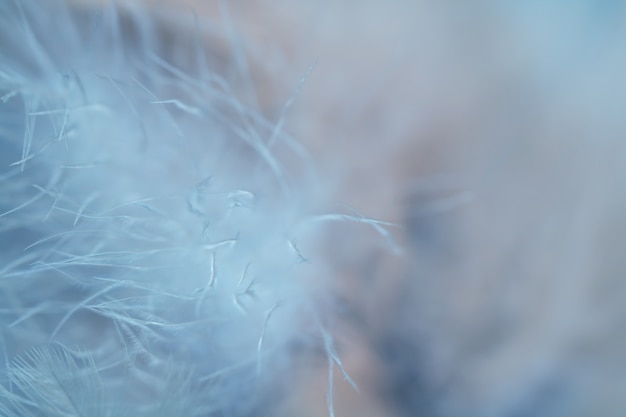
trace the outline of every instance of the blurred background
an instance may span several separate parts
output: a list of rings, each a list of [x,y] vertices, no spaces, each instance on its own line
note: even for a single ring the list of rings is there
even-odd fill
[[[329,176],[337,200],[375,218],[399,224],[393,230],[403,249],[402,255],[393,254],[376,238],[346,227],[329,232],[328,255],[343,273],[331,285],[345,307],[340,340],[341,356],[362,390],[358,395],[337,374],[336,415],[473,416],[618,416],[626,412],[626,402],[619,393],[626,387],[626,371],[623,360],[626,343],[625,215],[626,167],[626,10],[624,1],[438,2],[426,1],[346,2],[229,2],[253,57],[278,77],[280,85],[272,90],[280,105],[296,90],[298,95],[287,117],[286,128],[312,152],[321,172]],[[311,409],[296,402],[299,415],[324,415],[324,369],[303,395],[318,406]],[[314,68],[300,88],[299,82],[311,64]]]

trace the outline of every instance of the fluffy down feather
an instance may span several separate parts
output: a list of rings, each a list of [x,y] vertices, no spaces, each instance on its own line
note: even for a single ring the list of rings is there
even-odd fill
[[[320,211],[326,198],[318,193],[310,161],[300,145],[263,115],[247,85],[252,82],[227,31],[189,12],[165,14],[135,3],[89,7],[66,1],[9,0],[0,4],[0,166],[0,315],[3,365],[0,414],[11,416],[158,416],[258,415],[266,413],[288,383],[291,363],[300,351],[321,350],[333,366],[340,365],[324,315],[318,307],[317,291],[307,282],[331,273],[316,260],[317,233],[337,217]],[[343,219],[369,222],[358,215],[346,214]]]

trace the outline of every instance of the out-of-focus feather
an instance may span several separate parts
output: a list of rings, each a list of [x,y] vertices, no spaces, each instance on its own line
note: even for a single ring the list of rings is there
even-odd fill
[[[32,415],[65,416],[104,416],[102,396],[102,385],[94,359],[90,353],[85,351],[80,351],[73,353],[58,343],[47,346],[35,347],[12,361],[7,372],[12,391],[5,392],[4,401],[9,403],[9,409],[13,410],[15,416],[25,412]]]

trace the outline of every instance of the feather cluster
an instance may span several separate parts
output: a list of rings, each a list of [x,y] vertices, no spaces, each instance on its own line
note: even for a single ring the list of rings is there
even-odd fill
[[[190,14],[183,23],[196,30],[168,31],[158,24],[159,19],[137,4],[85,8],[67,1],[8,0],[0,4],[0,326],[1,365],[0,384],[0,414],[7,416],[161,416],[258,415],[280,394],[265,387],[289,367],[289,352],[318,338],[332,359],[338,362],[305,280],[320,271],[310,259],[315,246],[315,233],[323,219],[313,217],[309,202],[315,188],[307,157],[298,144],[245,99],[236,61],[227,54],[212,53],[200,40],[215,28]]]

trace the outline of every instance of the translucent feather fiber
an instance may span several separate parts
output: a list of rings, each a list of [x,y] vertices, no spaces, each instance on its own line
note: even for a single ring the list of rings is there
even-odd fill
[[[259,415],[285,384],[292,350],[324,340],[327,334],[305,280],[316,272],[313,252],[316,224],[311,205],[315,187],[306,155],[296,143],[245,100],[239,68],[231,54],[209,53],[201,40],[213,27],[187,11],[159,26],[159,17],[136,3],[87,8],[64,1],[9,0],[0,5],[0,214],[0,339],[2,363],[0,416],[228,416]],[[193,31],[169,30],[177,25],[195,27]],[[291,173],[286,163],[299,169]]]

